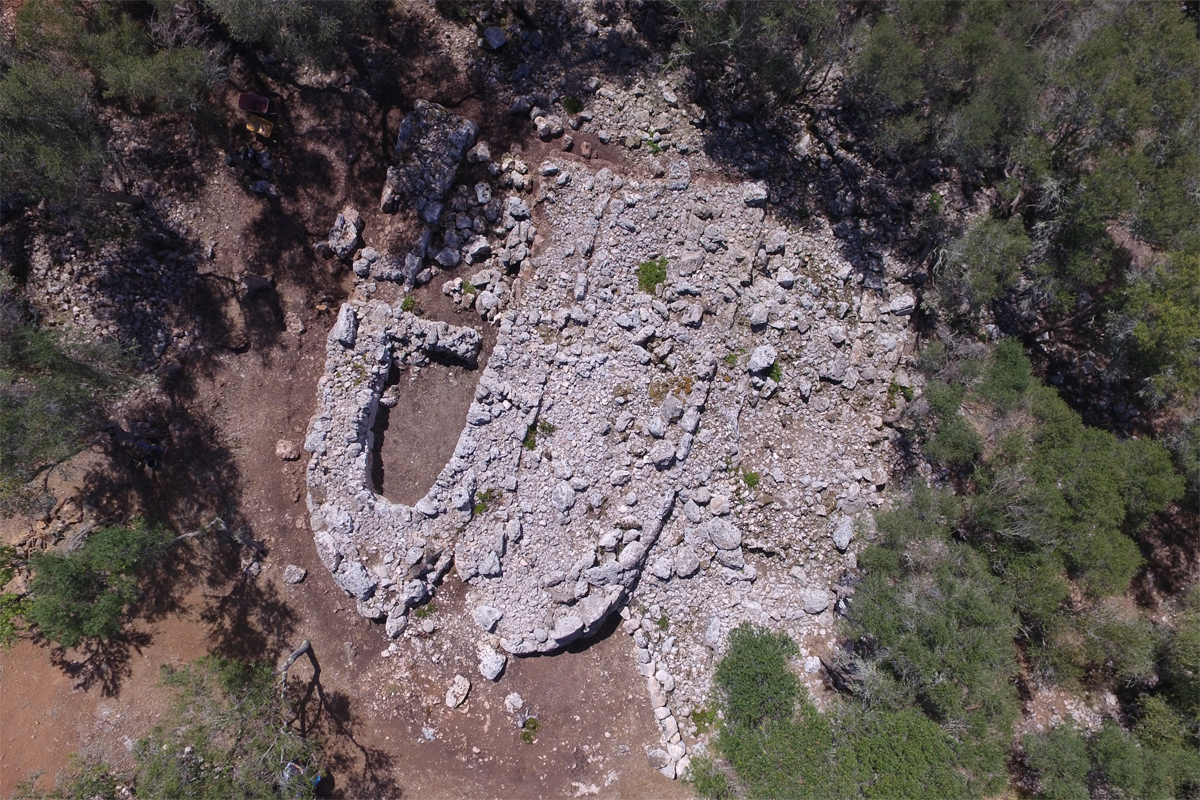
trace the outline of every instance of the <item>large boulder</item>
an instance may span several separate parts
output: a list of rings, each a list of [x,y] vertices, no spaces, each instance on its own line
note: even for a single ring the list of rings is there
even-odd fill
[[[441,202],[450,188],[464,154],[474,141],[478,126],[438,105],[417,99],[412,110],[402,121],[393,153],[398,163],[388,169],[381,201],[381,211],[395,213],[403,201],[425,212],[436,208],[440,214]]]

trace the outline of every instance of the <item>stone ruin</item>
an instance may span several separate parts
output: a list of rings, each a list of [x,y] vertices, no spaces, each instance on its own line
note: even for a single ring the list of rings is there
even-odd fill
[[[481,349],[473,329],[424,320],[377,300],[347,302],[330,332],[317,412],[308,435],[308,505],[319,556],[365,617],[384,620],[388,637],[402,635],[411,609],[427,601],[452,566],[468,587],[468,608],[483,640],[513,655],[551,652],[595,632],[617,611],[638,645],[638,663],[663,732],[662,770],[673,777],[687,766],[680,722],[703,700],[724,633],[743,620],[785,628],[797,638],[832,627],[832,610],[854,591],[841,578],[856,565],[851,540],[870,523],[862,512],[882,504],[890,457],[888,420],[897,414],[891,385],[909,385],[902,362],[913,298],[902,292],[888,298],[858,284],[825,225],[797,229],[767,218],[765,184],[695,180],[687,160],[676,159],[660,178],[633,180],[566,156],[540,164],[534,202],[543,215],[534,226],[525,200],[510,195],[490,229],[489,255],[477,274],[445,282],[444,291],[498,327],[497,343],[483,369],[454,454],[426,494],[411,507],[389,501],[370,489],[371,428],[390,369],[417,369],[434,356],[473,365]],[[485,291],[507,300],[484,308],[474,298]],[[496,201],[480,192],[473,212]],[[500,673],[493,652],[489,678]]]

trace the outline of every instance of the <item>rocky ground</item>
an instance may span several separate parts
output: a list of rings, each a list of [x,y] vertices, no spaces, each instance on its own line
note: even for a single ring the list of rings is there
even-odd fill
[[[803,669],[814,678],[832,641],[833,614],[853,593],[856,537],[870,531],[870,510],[882,504],[893,458],[886,423],[898,414],[896,388],[912,385],[904,365],[915,298],[900,288],[873,290],[841,255],[827,223],[798,226],[770,213],[766,183],[720,181],[713,164],[681,140],[670,155],[628,154],[622,165],[602,166],[591,159],[620,123],[616,109],[635,99],[616,87],[599,85],[594,110],[563,121],[531,99],[516,99],[545,146],[493,157],[487,141],[473,145],[466,156],[489,176],[472,185],[450,186],[448,160],[469,150],[468,124],[437,107],[419,106],[404,121],[397,157],[415,148],[442,176],[390,168],[381,205],[397,209],[397,196],[413,196],[426,227],[404,259],[358,244],[357,211],[344,211],[320,249],[352,261],[361,280],[330,334],[318,405],[307,439],[309,506],[319,554],[365,617],[383,620],[395,655],[424,632],[408,618],[428,601],[451,565],[468,586],[466,608],[475,628],[461,648],[476,651],[482,677],[502,682],[507,656],[551,652],[594,634],[618,611],[635,645],[628,671],[640,673],[663,736],[650,761],[670,778],[684,771],[698,731],[688,718],[709,700],[713,664],[728,630],[745,621],[784,629],[803,643]],[[396,403],[387,386],[414,376],[434,357],[474,366],[481,340],[475,330],[425,322],[404,308],[403,292],[432,279],[463,309],[476,311],[499,329],[453,456],[426,494],[411,507],[381,497],[370,483],[374,420],[380,404]],[[663,134],[689,127],[666,88],[650,141],[662,152]],[[448,152],[428,157],[436,142],[448,143]]]

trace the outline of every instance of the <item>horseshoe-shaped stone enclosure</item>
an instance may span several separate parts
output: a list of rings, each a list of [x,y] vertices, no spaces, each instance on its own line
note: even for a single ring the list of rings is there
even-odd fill
[[[412,506],[391,502],[372,491],[369,475],[374,417],[390,370],[405,371],[432,358],[475,364],[482,340],[474,329],[425,320],[376,300],[348,302],[330,331],[317,411],[309,430],[308,505],[319,556],[365,617],[385,620],[389,637],[403,632],[409,610],[427,601],[452,566],[467,584],[473,623],[511,654],[547,653],[593,633],[637,592],[684,631],[665,657],[703,661],[691,648],[718,648],[722,633],[742,618],[801,626],[846,594],[834,584],[855,559],[850,547],[859,513],[881,503],[888,462],[886,417],[895,412],[889,386],[909,381],[901,364],[914,300],[863,288],[824,222],[792,227],[768,218],[766,184],[710,181],[677,157],[652,177],[627,178],[573,156],[545,161],[533,171],[512,157],[489,163],[493,183],[457,187],[443,209],[448,182],[417,177],[417,160],[397,151],[403,168],[389,173],[384,207],[419,193],[427,229],[401,269],[370,270],[397,260],[365,247],[360,258],[372,279],[418,283],[461,259],[470,262],[442,287],[463,309],[476,311],[497,328],[497,341],[482,371],[454,453],[426,494]],[[429,105],[416,110],[456,132],[437,172],[444,179],[475,133],[463,121]],[[418,121],[407,127],[406,148],[429,149],[437,130]],[[483,142],[470,152],[481,163],[490,157]]]

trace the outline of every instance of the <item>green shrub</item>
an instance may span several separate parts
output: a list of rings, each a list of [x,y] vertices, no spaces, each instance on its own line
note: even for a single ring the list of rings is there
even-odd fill
[[[642,262],[637,269],[638,283],[640,290],[648,294],[653,294],[659,285],[666,280],[666,268],[669,262],[664,256],[658,259]]]
[[[1130,283],[1118,295],[1119,312],[1114,329],[1123,333],[1119,341],[1128,348],[1128,357],[1124,362],[1131,371],[1143,381],[1142,397],[1154,405],[1162,406],[1168,399],[1193,397],[1200,388],[1200,362],[1196,357],[1196,344],[1200,339],[1200,252],[1179,252],[1145,272],[1132,274]]]
[[[103,760],[83,758],[73,753],[69,759],[68,766],[55,777],[55,787],[44,791],[37,787],[38,775],[17,784],[13,800],[118,800],[125,796],[123,789],[131,783],[134,776],[118,770]]]
[[[945,277],[951,292],[965,298],[973,309],[977,310],[1002,297],[1006,289],[1012,286],[1021,272],[1023,263],[1032,249],[1032,244],[1019,218],[1014,217],[1004,221],[992,218],[986,218],[972,226],[962,238],[950,245],[947,261],[950,266]]]
[[[288,2],[265,2],[261,0],[204,0],[204,5],[219,19],[235,41],[264,47],[280,58],[292,61],[314,63],[321,66],[330,66],[334,62],[339,38],[352,26],[368,22],[373,14],[368,0],[342,0],[338,2],[322,2],[318,0],[292,0]]]
[[[0,76],[0,193],[9,198],[17,197],[66,199],[96,177],[103,163],[103,138],[92,116],[89,98],[90,85],[85,75],[48,57],[43,60],[21,61],[10,66]]]
[[[1150,747],[1109,720],[1098,731],[1088,736],[1069,726],[1025,737],[1026,762],[1038,774],[1039,797],[1056,798],[1125,797],[1173,797],[1188,796],[1183,787],[1200,788],[1200,755],[1194,748],[1172,742]]]
[[[946,421],[957,416],[965,395],[964,387],[951,385],[939,380],[933,380],[925,387],[924,396],[929,405],[932,415],[939,421]]]
[[[697,796],[709,800],[728,800],[734,796],[733,789],[724,773],[718,769],[711,758],[701,755],[691,757],[689,768],[684,780],[691,785]]]
[[[1003,412],[1010,410],[1024,395],[1032,383],[1031,364],[1018,340],[1004,339],[992,350],[984,377],[978,389],[980,395]]]
[[[1109,672],[1125,686],[1150,685],[1157,682],[1156,665],[1160,639],[1153,625],[1138,614],[1124,610],[1118,603],[1108,602],[1099,605],[1086,614],[1080,625],[1086,641],[1085,648],[1093,669]]]
[[[119,633],[126,622],[128,613],[140,596],[139,583],[148,569],[172,539],[171,533],[162,527],[149,525],[144,520],[134,520],[127,526],[117,526],[99,529],[90,535],[78,549],[69,552],[47,551],[35,554],[30,559],[32,574],[25,618],[49,640],[65,648],[71,648],[86,640],[105,640]]]
[[[743,471],[743,480],[748,489],[754,489],[759,485],[761,478],[759,472],[749,471]]]
[[[584,102],[577,97],[572,95],[565,95],[562,101],[562,106],[567,113],[573,115],[578,114],[584,110]]]
[[[977,431],[961,416],[956,416],[941,425],[936,433],[924,446],[925,453],[936,461],[948,464],[970,464],[983,450],[983,440]]]
[[[735,769],[739,778],[747,787],[752,798],[818,798],[831,796],[830,785],[836,776],[830,773],[834,745],[829,723],[807,699],[806,692],[798,696],[801,701],[795,713],[784,717],[767,717],[756,724],[727,722],[722,728],[716,745]]]
[[[0,512],[20,502],[22,487],[43,467],[70,457],[82,447],[85,434],[94,425],[99,404],[118,395],[133,382],[133,369],[129,352],[112,343],[69,341],[58,333],[35,325],[10,285],[0,275],[0,440],[6,444],[0,450]]]
[[[843,45],[838,25],[837,6],[831,3],[806,1],[779,3],[765,3],[752,0],[731,0],[721,3],[710,3],[703,0],[670,0],[681,35],[681,50],[700,79],[715,85],[730,73],[754,78],[739,84],[741,100],[748,94],[788,98],[822,83],[821,74]]]
[[[137,762],[136,795],[145,798],[277,798],[284,766],[292,761],[310,773],[290,780],[285,789],[287,797],[313,797],[312,772],[319,764],[320,751],[292,726],[292,710],[278,689],[272,665],[207,656],[181,668],[163,667],[162,684],[172,692],[175,701],[170,711],[133,750]]]
[[[954,741],[942,728],[918,710],[908,708],[897,710],[880,709],[869,712],[844,715],[838,728],[838,767],[860,787],[862,798],[888,800],[965,797],[970,793],[955,765]]]
[[[921,492],[909,507],[878,517],[882,540],[865,551],[861,562],[868,571],[855,596],[846,635],[870,646],[864,653],[867,663],[896,681],[885,693],[895,702],[916,704],[936,722],[970,733],[956,740],[956,762],[973,795],[995,792],[1005,785],[1007,745],[1018,704],[1012,681],[1017,671],[1014,643],[1018,622],[1010,589],[989,571],[987,564],[971,547],[949,538],[956,518],[945,514],[953,505],[940,499],[941,493]]]
[[[1167,643],[1164,662],[1166,682],[1172,696],[1180,709],[1196,717],[1200,717],[1200,585],[1192,587],[1182,613],[1176,618],[1174,630]]]
[[[1133,729],[1134,735],[1143,746],[1150,749],[1163,750],[1185,747],[1189,744],[1190,735],[1186,720],[1180,712],[1175,709],[1160,696],[1148,695],[1143,697],[1139,705],[1138,714],[1139,718]]]
[[[10,545],[0,543],[0,650],[7,649],[15,642],[19,634],[19,619],[27,612],[27,604],[22,597],[14,593],[2,591],[14,577],[17,558],[16,549]]]
[[[1063,726],[1046,733],[1026,736],[1023,742],[1027,763],[1036,772],[1039,788],[1039,796],[1053,800],[1090,800],[1086,779],[1091,766],[1084,737],[1075,727]]]
[[[156,50],[148,31],[141,23],[111,7],[101,6],[98,10],[98,19],[91,25],[97,30],[80,35],[76,47],[86,65],[99,78],[105,99],[125,98],[138,103],[150,103],[164,110],[180,110],[197,104],[201,94],[223,75],[216,62],[217,51],[190,46]]]
[[[715,675],[715,681],[724,696],[727,722],[733,725],[756,725],[768,718],[789,718],[801,693],[801,687],[795,675],[790,672],[787,666],[788,659],[798,651],[794,642],[785,634],[775,634],[743,623],[729,634],[727,653],[718,666]]]

